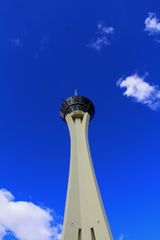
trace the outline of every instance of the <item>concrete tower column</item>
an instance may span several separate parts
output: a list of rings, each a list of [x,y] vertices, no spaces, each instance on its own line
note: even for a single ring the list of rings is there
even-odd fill
[[[95,111],[93,103],[87,98],[78,96],[74,96],[65,100],[61,107],[61,116],[66,122],[68,126],[70,134],[71,144],[71,148],[70,165],[68,187],[65,211],[64,221],[62,235],[62,240],[112,240],[112,238],[108,222],[105,213],[101,197],[96,178],[92,162],[91,157],[88,141],[88,127],[90,120],[93,116]]]

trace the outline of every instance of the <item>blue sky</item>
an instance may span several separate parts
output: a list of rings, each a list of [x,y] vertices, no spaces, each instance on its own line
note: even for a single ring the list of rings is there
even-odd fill
[[[37,213],[32,221],[41,221],[38,226],[48,232],[38,240],[57,239],[64,211],[69,165],[69,151],[70,145],[67,127],[61,120],[59,116],[59,108],[63,98],[71,96],[76,88],[79,94],[92,98],[96,108],[96,115],[90,125],[89,136],[91,151],[97,177],[104,204],[109,220],[114,240],[160,240],[160,223],[160,177],[159,173],[160,165],[160,149],[159,145],[160,127],[160,76],[159,67],[160,45],[160,6],[159,1],[132,1],[100,0],[60,1],[42,0],[36,1],[26,0],[3,0],[0,4],[0,113],[0,160],[1,164],[0,185],[0,208],[6,209],[6,213],[0,215],[0,239],[15,239],[9,234],[5,235],[6,231],[11,231],[16,239],[25,239],[22,232],[14,228],[15,215],[17,219],[16,225],[21,230],[26,225],[32,211],[36,209]],[[50,235],[51,228],[47,225],[50,220],[55,227],[55,234]],[[27,210],[17,217],[14,207]],[[27,236],[26,240],[34,240],[38,238]],[[51,209],[52,213],[45,209]],[[8,223],[8,219],[13,220]]]

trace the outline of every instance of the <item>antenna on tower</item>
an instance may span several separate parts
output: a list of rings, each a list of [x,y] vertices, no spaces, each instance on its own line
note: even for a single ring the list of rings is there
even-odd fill
[[[75,88],[74,95],[74,96],[78,96],[77,88],[76,90]]]

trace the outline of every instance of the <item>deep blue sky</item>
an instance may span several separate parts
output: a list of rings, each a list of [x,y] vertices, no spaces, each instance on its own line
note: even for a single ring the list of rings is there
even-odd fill
[[[148,80],[158,86],[160,78],[159,65],[160,45],[144,31],[144,22],[149,12],[155,12],[160,16],[160,6],[159,1],[95,0],[67,0],[40,0],[36,1],[26,0],[2,0],[0,4],[0,112],[0,161],[1,165],[0,188],[5,188],[13,193],[17,200],[27,200],[54,209],[57,214],[63,216],[69,166],[69,136],[66,125],[61,120],[59,116],[59,109],[62,99],[73,94],[75,87],[80,95],[84,95],[92,99],[96,108],[96,115],[90,126],[89,136],[92,156],[98,181],[114,238],[118,240],[121,233],[125,234],[125,240],[160,240],[160,173],[160,148],[159,144],[160,128],[160,113],[128,99],[122,95],[122,91],[116,85],[117,80],[123,76],[139,72],[140,74],[149,73]],[[99,52],[87,45],[95,36],[99,20],[108,26],[113,26],[115,30],[111,45],[105,47]]]

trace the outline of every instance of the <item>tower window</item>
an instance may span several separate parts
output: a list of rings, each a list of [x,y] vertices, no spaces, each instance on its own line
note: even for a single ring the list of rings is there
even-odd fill
[[[91,228],[91,238],[92,240],[96,240],[94,230],[95,229]]]
[[[78,240],[81,240],[81,232],[82,232],[80,228],[78,231]]]

